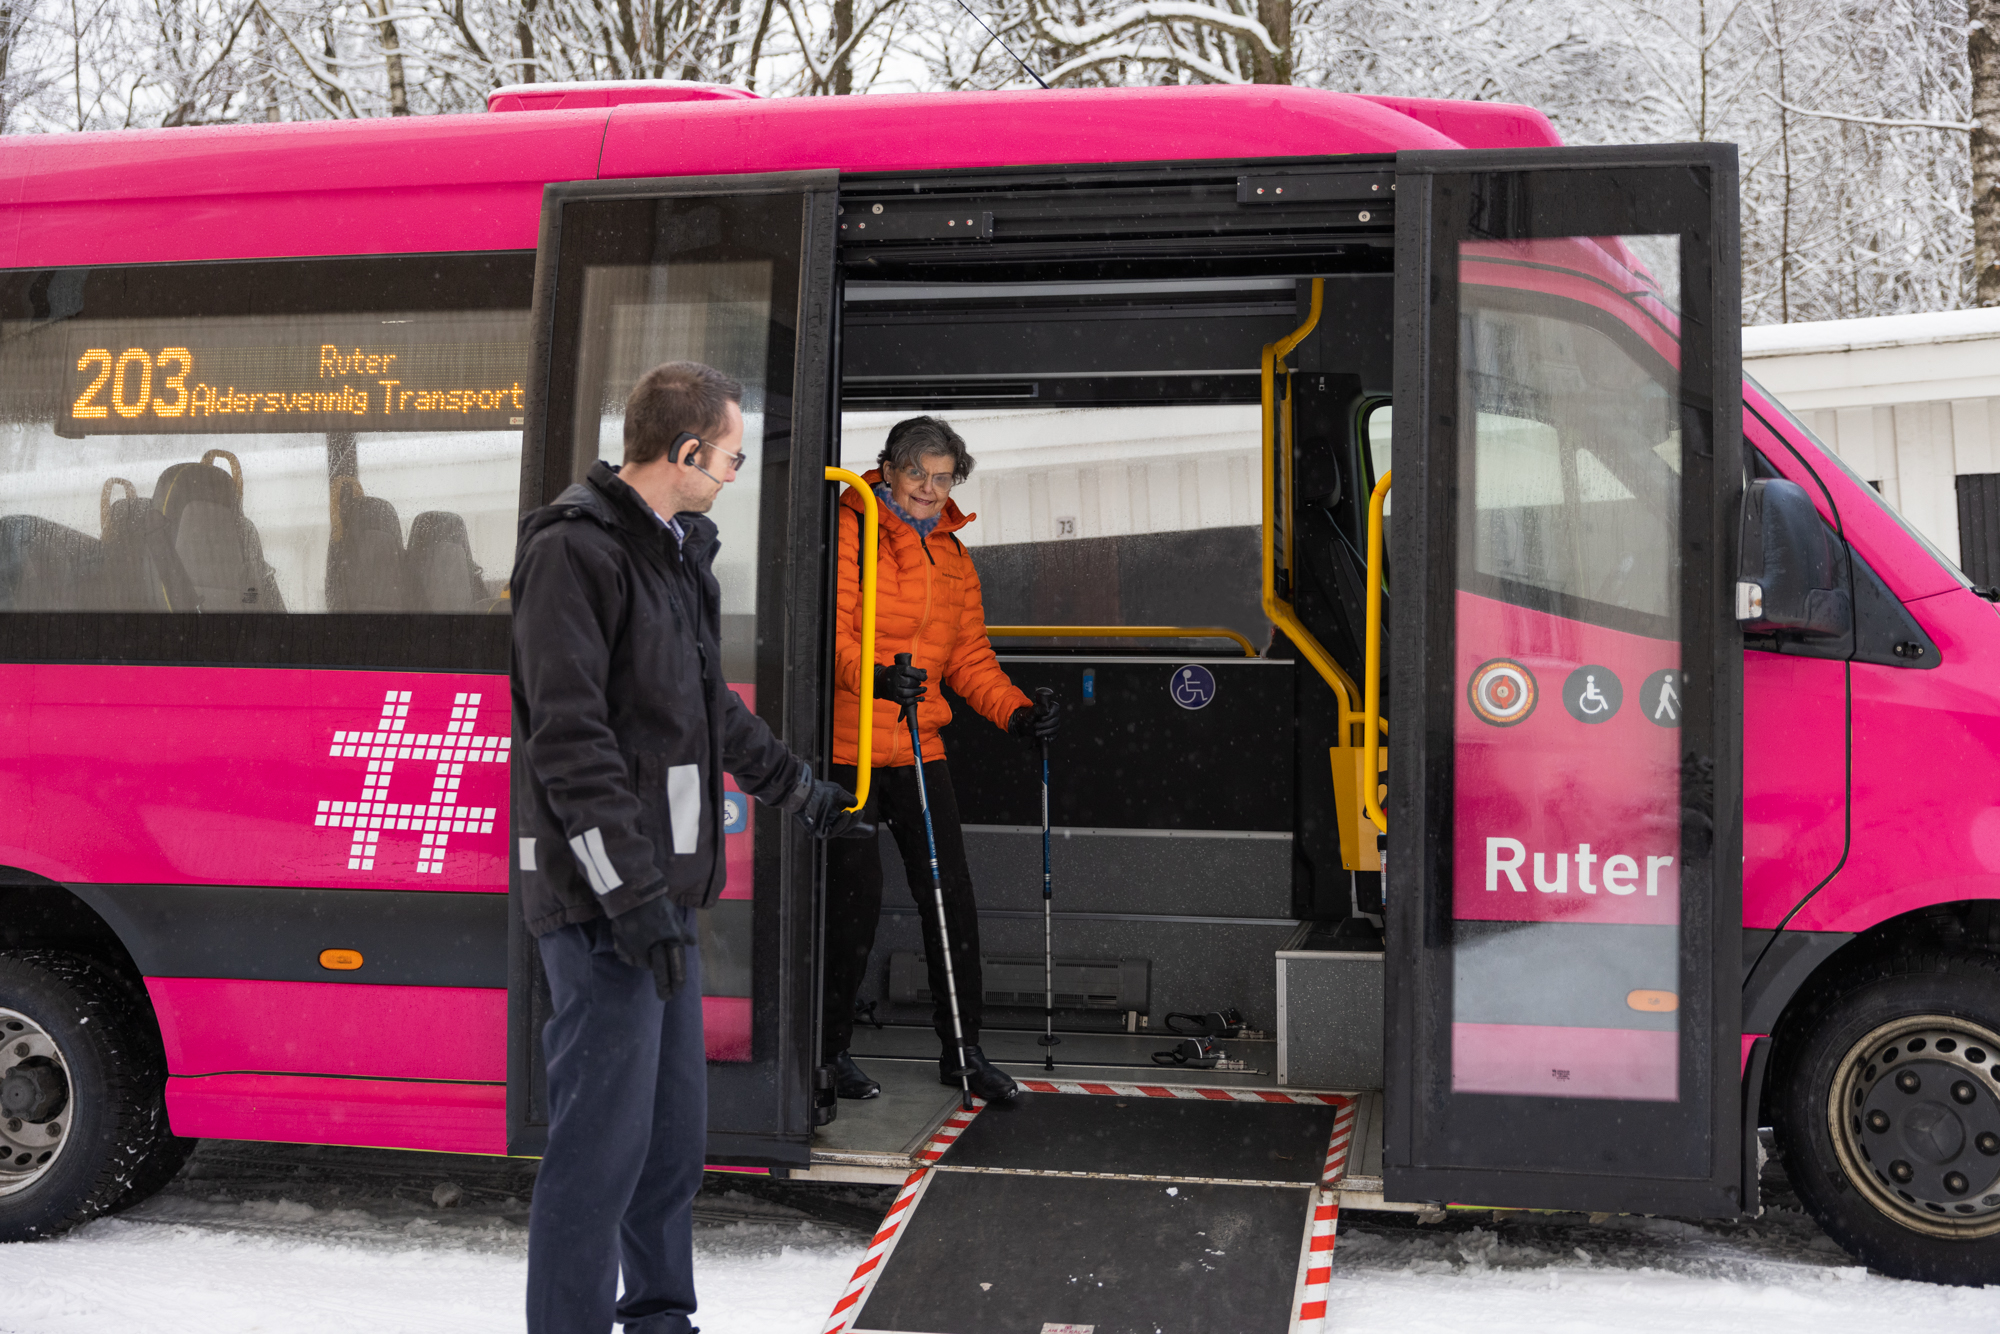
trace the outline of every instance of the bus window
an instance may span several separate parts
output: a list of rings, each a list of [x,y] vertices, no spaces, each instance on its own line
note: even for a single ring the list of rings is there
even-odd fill
[[[467,612],[503,608],[518,502],[532,256],[505,255],[200,264],[0,275],[0,609],[147,612]]]
[[[989,625],[1218,625],[1239,631],[1261,647],[1270,633],[1259,602],[1260,408],[1255,403],[1055,408],[976,408],[936,411],[963,435],[976,461],[975,471],[953,494],[954,503],[979,520],[957,534],[973,552],[982,583]],[[868,411],[843,415],[843,457],[848,467],[872,467],[890,426],[913,413]]]

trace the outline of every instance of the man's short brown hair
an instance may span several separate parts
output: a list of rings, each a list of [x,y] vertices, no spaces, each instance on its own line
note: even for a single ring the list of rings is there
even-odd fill
[[[685,432],[710,440],[724,428],[728,403],[740,404],[744,388],[739,381],[706,364],[678,360],[657,366],[640,378],[627,398],[623,431],[625,464],[647,464],[667,454],[674,441]]]

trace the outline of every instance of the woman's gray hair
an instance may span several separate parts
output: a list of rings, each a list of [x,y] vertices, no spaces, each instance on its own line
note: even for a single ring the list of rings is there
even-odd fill
[[[878,459],[885,473],[892,468],[903,470],[918,468],[922,456],[947,454],[952,457],[954,481],[963,483],[972,472],[975,462],[959,434],[947,424],[931,416],[918,416],[898,423],[890,429],[885,445]]]

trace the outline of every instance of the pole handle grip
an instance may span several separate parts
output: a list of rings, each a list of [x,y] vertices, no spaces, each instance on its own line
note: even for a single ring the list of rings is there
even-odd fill
[[[906,652],[894,655],[894,664],[901,666],[908,666],[912,664],[913,658],[911,653]]]

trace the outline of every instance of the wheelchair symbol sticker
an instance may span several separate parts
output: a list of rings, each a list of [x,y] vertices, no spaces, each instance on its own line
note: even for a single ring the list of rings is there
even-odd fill
[[[723,797],[724,834],[729,835],[745,832],[749,826],[748,800],[744,794],[736,792],[724,792]]]
[[[1175,702],[1184,709],[1198,710],[1207,706],[1216,695],[1216,681],[1209,669],[1199,664],[1177,667],[1170,681],[1170,692]]]
[[[1607,721],[1617,713],[1622,704],[1622,685],[1611,669],[1598,665],[1585,665],[1574,670],[1566,680],[1563,690],[1564,704],[1570,714],[1581,722],[1595,724]]]

